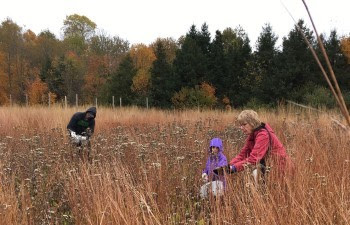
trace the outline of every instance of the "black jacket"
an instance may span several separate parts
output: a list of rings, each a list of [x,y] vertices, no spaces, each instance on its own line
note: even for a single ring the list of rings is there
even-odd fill
[[[75,133],[80,135],[88,129],[86,128],[90,128],[91,130],[91,135],[94,131],[95,123],[96,112],[97,113],[96,107],[91,107],[85,112],[76,112],[72,117],[70,121],[67,126],[67,130],[68,129],[75,132]],[[88,112],[94,115],[94,118],[93,118],[89,120],[85,120],[86,113],[88,113]]]

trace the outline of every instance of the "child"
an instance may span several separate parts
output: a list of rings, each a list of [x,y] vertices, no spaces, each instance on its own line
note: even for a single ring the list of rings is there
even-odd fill
[[[227,165],[227,159],[225,155],[223,153],[223,147],[222,140],[219,138],[215,138],[210,141],[209,149],[208,150],[209,156],[207,160],[206,166],[202,174],[202,179],[205,184],[201,186],[200,192],[200,196],[205,199],[208,195],[209,190],[210,191],[212,192],[214,196],[219,196],[223,194],[225,180],[223,175],[217,175],[213,173],[213,170],[218,167],[228,166]]]

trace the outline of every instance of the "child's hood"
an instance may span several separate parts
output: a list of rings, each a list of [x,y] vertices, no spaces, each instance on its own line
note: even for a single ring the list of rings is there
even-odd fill
[[[211,140],[210,143],[208,150],[209,151],[210,151],[210,147],[218,147],[219,149],[219,153],[223,152],[223,147],[222,140],[219,138],[215,138]]]

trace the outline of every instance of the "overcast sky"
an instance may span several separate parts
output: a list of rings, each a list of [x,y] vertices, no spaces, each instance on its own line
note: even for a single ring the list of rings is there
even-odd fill
[[[9,17],[25,30],[30,29],[37,34],[44,30],[49,30],[59,38],[62,38],[62,25],[67,15],[77,14],[85,16],[97,24],[97,28],[112,36],[118,36],[129,41],[131,44],[138,43],[150,44],[158,37],[170,37],[177,39],[182,35],[186,34],[193,23],[199,29],[204,22],[208,23],[210,34],[214,37],[216,29],[222,31],[227,27],[236,28],[239,24],[246,31],[253,47],[265,23],[271,23],[274,32],[279,36],[279,44],[293,27],[294,22],[283,6],[284,4],[296,20],[300,18],[304,19],[308,26],[311,27],[305,8],[301,0],[201,0],[80,0],[5,0],[0,5],[0,18],[1,22]],[[319,33],[329,34],[330,30],[336,28],[340,35],[350,35],[350,25],[349,0],[306,0]]]

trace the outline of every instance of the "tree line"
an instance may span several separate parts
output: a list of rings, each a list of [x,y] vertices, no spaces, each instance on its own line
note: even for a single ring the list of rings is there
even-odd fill
[[[25,31],[8,17],[0,24],[0,105],[9,104],[10,98],[17,104],[22,104],[29,99],[30,104],[45,104],[50,93],[52,103],[61,102],[66,97],[73,105],[77,94],[80,96],[80,103],[92,104],[95,98],[99,98],[99,104],[112,105],[112,96],[123,99],[123,105],[144,105],[146,97],[149,101],[150,106],[161,108],[195,108],[200,107],[213,108],[236,107],[273,107],[286,99],[315,106],[335,107],[335,102],[319,69],[300,33],[296,27],[292,27],[287,36],[282,38],[282,46],[277,46],[278,37],[274,32],[270,24],[265,24],[255,44],[251,44],[248,36],[242,27],[227,28],[222,31],[217,30],[214,35],[210,34],[206,22],[199,29],[193,24],[187,33],[176,40],[172,38],[159,38],[149,45],[141,44],[130,45],[128,41],[116,36],[111,36],[98,29],[96,24],[87,17],[75,14],[66,17],[62,24],[63,36],[62,41],[47,29],[37,35],[29,29]],[[322,35],[321,37],[347,103],[350,104],[350,37],[339,37],[336,30],[332,30],[328,36]],[[305,24],[303,20],[299,20],[298,25],[314,47],[317,53],[321,54],[313,33]]]

